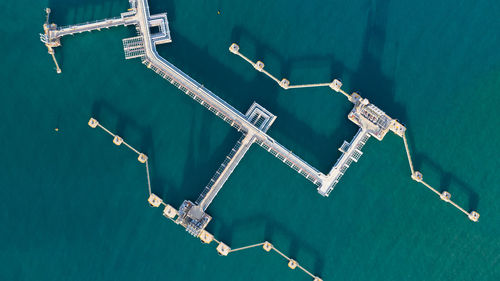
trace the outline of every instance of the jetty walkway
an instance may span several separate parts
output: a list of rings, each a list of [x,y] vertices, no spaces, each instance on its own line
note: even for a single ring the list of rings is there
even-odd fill
[[[322,87],[328,87],[335,91],[344,95],[348,100],[354,104],[354,107],[348,115],[348,119],[360,127],[360,128],[350,143],[345,141],[339,149],[343,153],[326,177],[323,178],[322,184],[318,189],[319,193],[326,196],[329,194],[353,161],[357,162],[362,154],[361,149],[369,138],[372,136],[381,141],[390,130],[395,134],[403,139],[411,173],[411,179],[422,184],[439,196],[441,200],[450,204],[468,216],[471,221],[477,222],[480,216],[478,212],[474,211],[468,212],[457,204],[451,200],[451,194],[445,190],[440,192],[423,180],[423,176],[421,172],[415,170],[413,164],[406,137],[406,127],[397,120],[390,117],[383,111],[355,92],[349,95],[341,89],[342,83],[336,79],[328,83],[317,83],[301,85],[291,85],[289,80],[285,78],[280,80],[264,69],[265,65],[262,61],[254,62],[240,52],[240,47],[234,42],[229,48],[230,52],[239,56],[249,63],[258,71],[263,73],[276,82],[285,90],[299,88]]]
[[[389,130],[403,138],[411,172],[411,178],[439,195],[442,200],[451,204],[467,215],[471,221],[478,221],[479,215],[475,210],[469,213],[451,200],[451,194],[446,191],[440,192],[425,182],[421,173],[414,169],[405,135],[406,127],[397,120],[390,117],[383,111],[355,92],[349,94],[341,89],[342,84],[337,78],[331,82],[300,85],[291,85],[289,80],[285,78],[279,80],[267,71],[262,61],[254,62],[242,54],[238,45],[234,43],[229,47],[229,51],[241,57],[259,71],[271,78],[285,90],[300,88],[328,87],[344,96],[355,105],[348,115],[349,120],[361,127],[350,142],[345,141],[338,150],[342,153],[327,175],[322,173],[268,135],[267,131],[277,117],[260,105],[254,102],[245,114],[236,109],[158,54],[156,45],[172,42],[166,13],[150,15],[148,0],[129,0],[130,9],[119,17],[64,27],[49,23],[50,9],[46,9],[47,16],[40,39],[45,45],[55,64],[57,73],[62,72],[56,60],[54,48],[61,46],[60,39],[65,36],[119,26],[136,25],[137,36],[123,39],[124,54],[126,59],[140,58],[142,63],[240,132],[242,136],[236,143],[194,203],[186,199],[178,209],[167,204],[158,196],[152,193],[149,174],[148,158],[101,125],[97,120],[90,118],[89,125],[94,128],[99,127],[113,136],[113,142],[117,145],[123,144],[139,155],[138,160],[146,165],[149,196],[148,201],[153,208],[164,204],[164,216],[181,225],[191,234],[206,243],[214,240],[219,244],[217,250],[222,256],[234,251],[261,246],[267,251],[273,249],[289,261],[289,267],[293,269],[297,266],[316,280],[322,280],[299,265],[295,260],[291,259],[273,247],[268,241],[232,250],[225,244],[216,240],[205,229],[212,218],[205,212],[211,203],[253,143],[256,143],[274,156],[317,186],[317,191],[324,196],[328,196],[353,162],[357,162],[363,154],[361,150],[371,136],[381,141]],[[153,26],[157,32],[152,33]]]

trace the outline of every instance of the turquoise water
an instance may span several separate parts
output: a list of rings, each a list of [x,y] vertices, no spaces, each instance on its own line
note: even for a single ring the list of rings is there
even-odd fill
[[[346,90],[356,91],[408,126],[409,141],[417,169],[423,172],[427,182],[452,193],[454,200],[468,210],[476,209],[481,213],[480,223],[471,223],[465,216],[410,179],[402,140],[389,133],[382,142],[370,139],[359,162],[352,165],[328,199],[318,195],[313,185],[257,146],[252,147],[207,211],[214,217],[207,230],[234,248],[267,240],[325,280],[498,280],[500,276],[500,209],[496,200],[500,195],[496,173],[500,168],[497,144],[499,139],[500,43],[500,5],[494,1],[317,1],[238,1],[150,0],[152,13],[168,11],[173,43],[159,47],[159,53],[244,113],[254,99],[279,117],[268,133],[325,173],[339,157],[338,147],[353,136],[357,127],[346,118],[351,105],[341,96],[326,89],[285,91],[227,50],[231,42],[239,42],[242,52],[254,59],[262,59],[270,72],[296,83],[324,82],[340,76]],[[1,155],[0,222],[0,280],[255,280],[311,280],[302,271],[289,269],[283,259],[257,248],[219,257],[213,244],[204,245],[161,216],[161,210],[148,208],[145,171],[131,151],[113,145],[109,136],[86,125],[91,115],[150,157],[153,191],[176,207],[185,199],[195,199],[240,135],[229,126],[136,61],[124,61],[121,39],[134,35],[134,27],[123,27],[65,38],[56,53],[64,73],[56,76],[51,58],[38,38],[47,5],[52,8],[52,20],[62,25],[116,16],[128,8],[128,0],[19,1],[1,3],[2,65]]]

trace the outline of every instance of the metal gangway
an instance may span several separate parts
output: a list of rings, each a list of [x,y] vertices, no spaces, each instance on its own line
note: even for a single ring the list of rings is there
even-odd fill
[[[58,28],[56,24],[48,24],[50,9],[47,9],[47,17],[44,27],[45,33],[40,36],[41,41],[47,46],[57,68],[57,73],[61,72],[54,55],[54,47],[60,46],[59,39],[63,36],[122,25],[135,24],[139,36],[123,39],[125,59],[140,58],[143,63],[196,101],[242,133],[242,136],[222,163],[194,204],[186,199],[178,210],[166,203],[158,196],[152,192],[148,161],[148,157],[131,146],[122,139],[101,125],[93,117],[89,121],[89,126],[93,128],[99,127],[114,137],[112,142],[119,146],[123,144],[138,155],[138,161],[145,164],[149,196],[148,201],[152,207],[164,206],[163,215],[174,222],[183,226],[187,231],[207,244],[213,240],[218,243],[217,250],[220,255],[261,246],[268,252],[273,250],[287,260],[291,269],[299,268],[317,281],[323,280],[308,271],[297,262],[284,254],[267,241],[234,249],[214,238],[205,228],[212,218],[205,211],[213,200],[252,144],[256,143],[297,172],[318,186],[318,192],[327,197],[343,175],[353,162],[357,162],[362,154],[361,149],[372,135],[380,141],[389,130],[403,138],[411,172],[412,179],[422,184],[434,192],[444,201],[451,204],[467,215],[471,221],[478,221],[480,215],[475,211],[468,212],[451,200],[451,194],[446,191],[439,192],[424,181],[422,173],[414,169],[405,134],[406,128],[396,120],[389,117],[384,112],[356,93],[348,94],[341,89],[342,83],[336,79],[329,83],[322,83],[299,85],[290,85],[290,81],[286,79],[279,80],[264,69],[264,64],[260,61],[254,62],[239,53],[239,46],[234,43],[228,49],[248,61],[257,70],[264,73],[280,85],[285,90],[297,88],[320,87],[329,87],[333,90],[342,94],[355,105],[348,118],[359,126],[359,130],[350,143],[346,142],[338,149],[343,153],[328,174],[323,174],[269,136],[267,130],[276,117],[255,102],[245,115],[230,105],[159,55],[155,45],[171,42],[166,13],[151,16],[147,0],[129,0],[131,9],[120,17],[71,26]],[[149,27],[160,26],[160,32],[151,35]]]
[[[71,25],[63,27],[60,27],[53,31],[53,36],[58,37],[77,34],[78,33],[89,32],[97,30],[106,29],[113,27],[130,25],[135,23],[134,16],[130,17],[116,17],[103,20],[99,20],[75,25]]]
[[[129,0],[131,7],[128,12],[122,13],[120,18],[115,18],[67,27],[58,28],[53,24],[48,24],[49,9],[47,9],[47,19],[44,25],[45,34],[40,35],[53,58],[59,74],[60,70],[54,56],[53,48],[61,45],[58,38],[68,35],[121,25],[135,24],[139,36],[123,39],[125,58],[139,58],[148,67],[243,134],[241,142],[236,145],[234,155],[230,156],[221,166],[200,196],[195,205],[189,202],[186,206],[187,217],[191,208],[196,211],[196,215],[204,215],[207,223],[209,219],[204,212],[246,152],[254,142],[310,181],[318,187],[318,192],[324,196],[328,196],[339,180],[352,163],[357,161],[362,155],[361,149],[371,135],[381,141],[388,131],[392,131],[404,139],[413,179],[423,184],[439,195],[441,199],[453,205],[469,216],[471,220],[476,221],[480,217],[477,212],[468,213],[450,200],[450,194],[445,191],[440,193],[422,180],[421,173],[413,169],[405,136],[405,127],[396,120],[389,117],[384,112],[356,93],[348,94],[341,89],[342,83],[336,79],[328,83],[323,83],[300,85],[290,85],[290,81],[286,79],[279,80],[264,69],[264,65],[261,61],[253,62],[238,51],[240,47],[236,44],[232,44],[229,49],[233,53],[238,55],[253,65],[255,69],[267,75],[285,89],[316,87],[327,87],[344,95],[350,101],[354,103],[354,107],[348,117],[361,128],[350,143],[345,142],[339,150],[343,153],[327,175],[322,173],[268,135],[261,125],[265,122],[256,115],[252,118],[243,114],[159,55],[156,49],[156,45],[171,41],[166,13],[151,16],[147,0]],[[160,25],[160,33],[151,34],[150,27]]]
[[[205,188],[199,196],[195,203],[196,205],[200,206],[203,211],[207,211],[206,210],[218,193],[231,174],[239,163],[245,154],[249,149],[254,140],[254,136],[250,134],[243,134],[241,138],[237,142],[228,155],[224,160],[214,175]]]

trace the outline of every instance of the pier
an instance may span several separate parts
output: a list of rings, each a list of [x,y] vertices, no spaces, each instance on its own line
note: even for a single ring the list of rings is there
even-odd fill
[[[229,154],[225,159],[209,183],[196,201],[196,204],[200,206],[204,212],[213,200],[228,178],[250,147],[254,139],[253,135],[248,134],[242,136],[235,145]]]
[[[118,146],[124,145],[129,149],[138,155],[138,162],[145,164],[146,169],[147,181],[149,194],[148,201],[150,206],[156,208],[163,206],[163,216],[171,221],[184,227],[187,231],[200,239],[205,244],[210,244],[213,240],[217,245],[216,250],[220,256],[226,256],[231,253],[262,246],[265,252],[273,251],[283,257],[288,263],[289,268],[293,269],[298,268],[308,275],[313,278],[313,281],[323,281],[320,277],[314,275],[296,261],[287,256],[268,241],[232,249],[226,244],[218,240],[210,233],[203,228],[210,222],[211,217],[202,210],[202,206],[205,206],[204,200],[209,204],[211,203],[205,200],[212,200],[214,196],[207,195],[213,192],[219,192],[213,189],[214,184],[208,188],[209,190],[204,196],[200,195],[200,203],[194,204],[189,201],[184,201],[178,210],[166,203],[157,195],[152,193],[149,173],[148,158],[145,154],[140,152],[129,144],[122,138],[112,132],[102,125],[95,118],[90,118],[88,125],[92,128],[99,128],[113,137],[113,143]],[[240,154],[245,152],[239,149],[246,143],[250,143],[251,138],[244,136],[236,144],[237,148],[233,154],[234,148],[231,152],[235,157],[238,153],[236,151],[242,151]],[[247,114],[250,117],[260,116],[258,105],[254,103]],[[262,124],[268,124],[268,128],[272,123],[273,116],[267,116],[268,118],[261,119],[259,118],[252,118],[254,121],[263,120]],[[220,178],[223,173],[216,177]]]
[[[328,196],[352,162],[357,162],[362,154],[361,149],[371,135],[381,141],[389,130],[403,139],[404,145],[410,168],[411,175],[411,179],[422,184],[439,196],[441,200],[449,203],[466,215],[472,221],[477,222],[480,216],[477,211],[468,212],[457,204],[451,200],[451,194],[447,191],[439,192],[433,187],[424,181],[422,173],[414,170],[413,162],[411,156],[406,137],[406,127],[397,120],[390,117],[383,111],[355,92],[349,95],[341,89],[342,84],[339,80],[335,79],[330,83],[322,83],[299,85],[291,86],[289,80],[285,78],[279,80],[274,76],[264,69],[265,64],[261,61],[254,62],[240,52],[240,47],[234,42],[229,48],[230,52],[237,55],[242,58],[250,64],[258,71],[263,73],[280,85],[285,90],[296,88],[321,87],[327,86],[336,92],[343,94],[348,100],[354,104],[354,107],[348,115],[348,119],[360,127],[360,128],[350,143],[345,141],[339,149],[343,153],[326,177],[323,176],[322,185],[318,187],[318,192],[324,196]]]
[[[267,241],[262,243],[231,250],[229,246],[217,240],[205,230],[212,218],[206,211],[254,142],[260,146],[315,185],[319,194],[328,197],[353,162],[357,162],[363,154],[362,149],[371,136],[381,141],[389,131],[403,139],[410,168],[412,179],[422,184],[435,193],[444,201],[455,207],[465,214],[473,221],[478,221],[480,215],[475,211],[468,212],[451,200],[451,194],[446,191],[440,192],[424,181],[422,173],[415,171],[405,135],[406,127],[397,120],[390,117],[383,111],[355,92],[349,94],[343,90],[341,81],[334,78],[332,82],[294,85],[286,78],[279,80],[267,71],[262,61],[254,62],[240,52],[240,47],[234,42],[229,48],[230,52],[239,56],[252,65],[254,69],[265,74],[285,90],[315,87],[326,87],[345,96],[354,105],[347,117],[360,128],[350,142],[344,141],[340,148],[341,155],[327,174],[322,173],[268,135],[267,131],[277,117],[262,106],[254,102],[245,114],[236,109],[158,54],[156,45],[172,42],[166,13],[151,15],[147,0],[129,0],[130,8],[119,17],[65,27],[61,27],[49,22],[50,9],[46,10],[47,16],[40,39],[48,49],[56,66],[57,73],[62,73],[54,54],[54,48],[61,46],[60,38],[66,36],[119,26],[136,25],[137,36],[123,39],[123,44],[125,59],[139,58],[142,63],[194,100],[206,108],[241,133],[241,137],[230,151],[206,186],[202,190],[196,201],[185,200],[178,209],[167,204],[158,196],[152,192],[149,173],[148,157],[131,146],[121,138],[104,127],[95,119],[91,118],[88,123],[91,128],[99,127],[113,137],[113,143],[118,146],[124,145],[137,154],[139,162],[145,164],[149,196],[148,201],[152,207],[164,206],[163,215],[186,229],[186,231],[208,244],[213,240],[218,243],[217,250],[223,256],[235,251],[261,246],[268,252],[272,249],[287,259],[289,267],[293,269],[298,267],[317,281],[321,279],[308,271],[297,262],[279,251]],[[151,27],[158,27],[158,32],[151,34]]]

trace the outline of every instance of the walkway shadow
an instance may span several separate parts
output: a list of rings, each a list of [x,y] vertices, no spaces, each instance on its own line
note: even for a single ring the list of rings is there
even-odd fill
[[[439,174],[439,186],[434,183],[428,183],[432,186],[438,190],[439,192],[448,191],[453,195],[456,194],[461,194],[465,193],[468,198],[468,210],[465,208],[467,211],[477,210],[479,202],[479,196],[470,185],[463,180],[458,177],[453,173],[448,170],[446,170],[435,161],[426,155],[421,153],[415,153],[415,157],[420,159],[419,163],[424,163],[429,165],[431,169]],[[453,192],[456,187],[460,192]],[[425,178],[425,171],[420,170],[423,174]],[[417,169],[422,166],[415,166],[416,171]]]
[[[352,84],[357,88],[357,92],[362,96],[369,99],[380,108],[389,114],[392,118],[396,118],[400,120],[407,120],[407,114],[405,105],[395,101],[395,87],[394,78],[387,75],[382,69],[382,59],[384,52],[386,41],[386,28],[390,1],[372,1],[368,16],[363,42],[361,59],[358,67],[351,75]]]
[[[115,126],[106,125],[107,128],[126,139],[126,135],[141,135],[141,140],[138,144],[130,144],[135,147],[141,152],[145,153],[148,157],[151,180],[152,191],[163,198],[168,198],[168,203],[174,206],[180,206],[185,199],[190,199],[194,202],[207,183],[215,172],[219,165],[230,151],[238,139],[240,134],[236,131],[232,130],[215,149],[210,149],[209,145],[204,138],[196,137],[210,134],[209,123],[212,121],[206,118],[202,118],[201,131],[196,133],[194,123],[199,121],[197,119],[193,119],[190,129],[190,140],[189,147],[196,147],[198,151],[213,151],[208,154],[203,154],[201,158],[196,156],[194,149],[190,149],[186,161],[181,185],[173,184],[173,181],[166,178],[157,169],[159,160],[156,158],[152,127],[138,124],[135,120],[125,113],[119,110],[109,102],[103,100],[99,100],[93,103],[91,115],[99,121],[102,115],[113,116],[117,119]],[[212,170],[206,167],[214,167]]]
[[[131,145],[148,156],[152,193],[164,195],[166,191],[174,186],[173,182],[161,176],[162,173],[157,171],[157,159],[155,152],[152,128],[149,126],[144,126],[139,124],[127,114],[120,110],[110,103],[101,99],[93,103],[91,111],[91,116],[99,121],[102,115],[113,116],[117,119],[115,127],[106,123],[107,128],[126,139],[126,135],[137,135],[141,136],[141,142],[132,144]]]
[[[262,240],[250,242],[251,243],[257,243],[265,241],[263,240],[273,243],[273,237],[277,237],[278,233],[280,237],[286,237],[290,239],[290,243],[288,246],[279,244],[274,244],[278,249],[284,251],[284,254],[293,259],[297,257],[300,251],[304,251],[306,255],[313,257],[314,261],[313,268],[311,273],[317,275],[321,276],[325,266],[325,256],[318,250],[307,240],[299,233],[295,233],[285,226],[279,220],[269,217],[269,214],[256,214],[256,215],[243,219],[235,221],[234,223],[226,224],[223,222],[218,222],[220,226],[217,231],[214,231],[216,237],[235,248],[245,245],[232,245],[233,233],[238,231],[238,229],[250,225],[260,225],[264,224],[265,228],[263,233]],[[306,269],[310,269],[306,264]]]
[[[329,66],[330,71],[329,78],[339,78],[352,74],[353,70],[348,68],[346,65],[336,58],[335,54],[311,55],[296,57],[285,57],[277,50],[266,44],[244,27],[240,26],[237,26],[233,28],[230,39],[230,43],[245,41],[253,42],[253,46],[256,54],[254,60],[258,60],[263,58],[275,60],[279,62],[279,75],[273,73],[278,79],[290,77],[293,71],[293,69],[307,66],[310,69],[324,69],[325,66]],[[286,93],[289,94],[297,90],[282,91],[276,83],[272,82],[273,88],[279,89],[280,94]],[[324,82],[326,81],[308,81],[304,83],[315,83]]]
[[[203,190],[229,152],[241,135],[236,131],[232,130],[224,137],[222,141],[215,149],[211,149],[209,144],[204,137],[212,133],[209,124],[212,120],[205,118],[198,120],[193,117],[190,133],[189,147],[197,149],[189,149],[184,168],[184,174],[182,179],[182,183],[177,190],[169,192],[169,197],[178,207],[186,199],[190,199],[193,203],[198,197]],[[195,135],[194,131],[195,123],[201,121],[201,131]],[[199,151],[203,152],[212,151],[209,155],[205,153],[198,157],[195,151]]]
[[[128,2],[121,0],[87,0],[83,1],[75,0],[49,0],[48,6],[51,10],[49,22],[57,24],[59,26],[63,26],[87,22],[91,21],[120,16],[120,13],[128,10]],[[65,52],[60,48],[56,48],[55,54],[58,62],[61,67],[64,68],[64,56]],[[40,21],[40,32],[43,33],[42,25],[45,20],[45,11],[40,11],[42,15]],[[61,43],[63,47],[67,40],[73,40],[72,36],[66,36],[61,38]],[[133,35],[135,34],[130,28],[130,34]],[[123,6],[123,9],[118,8]]]
[[[245,80],[231,69],[209,54],[207,50],[199,47],[180,34],[176,34],[174,42],[170,46],[159,47],[159,53],[168,58],[175,64],[180,65],[188,73],[196,79],[210,77],[209,85],[205,85],[242,112],[254,101],[255,93],[267,93],[258,97],[257,101],[278,116],[279,122],[289,126],[276,126],[270,129],[288,137],[294,141],[300,149],[306,151],[315,158],[311,163],[323,172],[329,171],[335,161],[323,155],[338,155],[338,148],[344,140],[350,140],[358,128],[346,119],[331,132],[317,132],[307,123],[300,119],[292,112],[278,103],[278,96],[286,92],[264,75],[258,74],[250,81]],[[362,91],[366,91],[365,96],[369,98],[391,115],[403,120],[407,119],[405,107],[394,100],[394,81],[382,72],[380,59],[385,45],[385,28],[388,4],[385,2],[371,9],[364,38],[362,57],[358,69],[354,70],[349,69],[333,54],[304,56],[293,58],[285,58],[272,48],[259,40],[243,27],[235,27],[231,35],[231,42],[237,42],[244,38],[254,43],[258,58],[266,58],[271,56],[279,62],[282,77],[288,77],[295,67],[304,65],[322,67],[326,66],[331,70],[330,77],[350,76],[354,85],[359,86]],[[350,105],[346,103],[345,108],[345,116],[350,111]],[[286,94],[293,94],[293,90],[289,90]],[[215,71],[219,75],[212,75]]]
[[[166,12],[168,18],[169,24],[174,23],[175,23],[176,19],[176,11],[175,7],[174,0],[149,0],[150,12],[151,14],[164,13]],[[172,30],[172,27],[169,28]]]
[[[344,122],[338,125],[334,131],[329,133],[314,131],[307,123],[300,119],[292,112],[278,103],[278,95],[286,93],[271,80],[259,74],[251,80],[247,81],[223,64],[215,57],[211,56],[207,50],[199,47],[185,37],[174,32],[174,43],[159,48],[159,52],[165,57],[172,57],[171,61],[184,69],[196,79],[210,77],[208,88],[212,89],[231,104],[245,112],[253,101],[256,92],[266,92],[257,101],[279,117],[280,122],[291,125],[279,127],[280,133],[287,136],[293,136],[294,141],[317,157],[318,167],[323,171],[332,166],[335,159],[321,160],[324,155],[334,155],[345,136],[352,136],[357,129],[353,124],[352,131],[347,134]],[[258,58],[274,57],[280,62],[282,77],[289,77],[295,67],[303,65],[329,68],[331,77],[349,77],[363,97],[367,97],[391,116],[403,120],[408,120],[406,108],[395,100],[394,78],[383,72],[381,59],[386,41],[386,29],[389,1],[373,1],[370,8],[362,48],[362,57],[356,70],[349,69],[334,54],[322,55],[315,55],[287,58],[280,56],[277,51],[259,40],[243,27],[235,27],[231,35],[231,42],[240,41],[242,37],[250,38],[255,45]],[[197,163],[193,151],[188,155],[181,186],[176,186],[167,180],[160,177],[156,170],[152,128],[142,126],[107,102],[101,100],[95,102],[92,109],[93,116],[98,118],[103,110],[117,116],[116,133],[123,135],[126,130],[138,131],[143,137],[139,147],[150,156],[153,188],[163,195],[169,189],[176,189],[168,194],[177,205],[184,199],[179,196],[181,188],[187,187],[196,189],[196,195],[200,192],[218,166],[222,158],[232,147],[238,136],[227,135],[212,155]],[[298,252],[299,247],[304,247],[318,259],[315,272],[322,271],[324,257],[310,245],[289,231],[277,221],[268,218],[263,214],[229,225],[223,225],[219,234],[221,238],[231,242],[233,229],[257,220],[266,224],[266,238],[272,240],[273,233],[280,232],[292,238],[291,250],[292,255]],[[424,154],[416,153],[416,163],[428,162],[443,174],[441,184],[447,186],[454,181],[469,194],[471,207],[477,207],[478,197],[467,184],[452,173],[444,170]],[[73,17],[55,7],[53,21],[61,24],[75,23],[69,21]],[[49,5],[56,7],[81,6],[77,0],[51,0]],[[175,18],[175,11],[172,1],[163,3],[171,19]],[[190,139],[193,148],[197,142],[201,152],[207,144],[201,139]],[[86,0],[89,5],[103,2],[100,0]],[[322,145],[311,145],[311,139]],[[107,2],[115,3],[120,0],[103,0]],[[193,171],[201,172],[193,178]],[[408,134],[412,146],[412,136]],[[214,169],[204,169],[209,165]],[[298,130],[302,135],[296,136]],[[201,132],[206,135],[211,132]]]
[[[121,0],[87,0],[83,1],[79,0],[48,0],[48,6],[51,10],[50,19],[50,23],[55,23],[59,26],[74,24],[90,21],[99,20],[107,18],[120,16],[119,12],[125,12],[128,7],[128,2]],[[124,7],[122,11],[119,11],[118,7]],[[81,15],[76,14],[81,12]],[[85,15],[85,18],[81,17]]]
[[[424,164],[428,164],[431,168],[439,174],[440,180],[439,186],[436,187],[435,183],[428,183],[441,192],[446,190],[453,194],[452,189],[449,188],[458,187],[462,193],[466,193],[468,198],[468,204],[469,210],[477,210],[479,203],[479,195],[473,188],[456,174],[449,171],[444,168],[434,160],[424,153],[420,152],[416,149],[414,136],[414,132],[410,127],[405,134],[407,138],[413,164],[415,170],[419,170],[425,175],[426,171],[420,169]],[[410,170],[407,175],[411,175]],[[406,152],[404,152],[406,159]]]
[[[357,130],[354,124],[348,125],[349,131],[346,135],[346,123],[342,123],[332,132],[318,132],[312,129],[309,124],[299,118],[292,112],[277,103],[278,95],[285,93],[274,82],[266,77],[256,75],[252,80],[248,81],[223,64],[215,57],[211,56],[207,50],[197,46],[180,34],[176,34],[172,45],[158,47],[159,53],[175,65],[182,65],[183,71],[203,84],[203,77],[210,77],[210,81],[204,85],[243,113],[255,100],[277,116],[280,123],[291,125],[287,126],[273,126],[270,131],[279,131],[284,135],[288,136],[303,149],[307,151],[316,158],[313,164],[323,171],[328,171],[334,163],[334,159],[325,159],[322,155],[337,155],[337,149],[344,139],[352,137]],[[336,60],[330,67],[336,70],[342,68]],[[299,63],[302,61],[306,62],[307,58],[298,58]],[[263,93],[267,93],[256,98],[255,93]],[[323,56],[315,59],[323,61]],[[346,116],[349,109],[346,103]],[[318,145],[311,145],[312,142]]]

